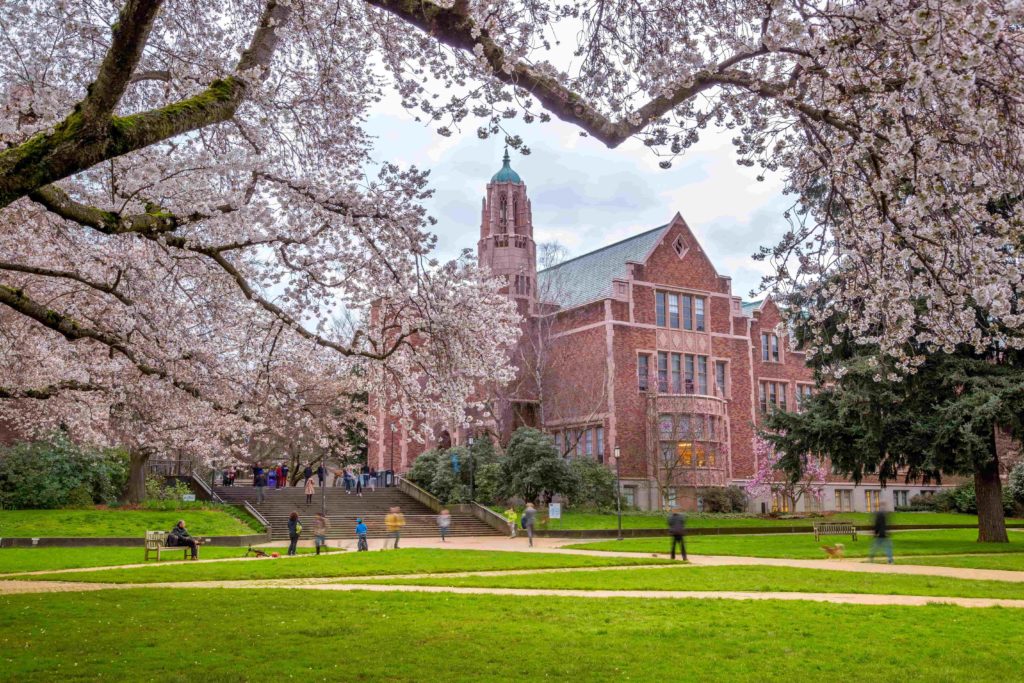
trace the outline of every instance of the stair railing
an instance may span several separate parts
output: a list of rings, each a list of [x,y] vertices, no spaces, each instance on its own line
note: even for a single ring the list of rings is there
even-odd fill
[[[481,521],[504,534],[511,532],[509,527],[510,523],[506,518],[490,509],[474,501],[469,503],[470,509],[474,516]]]
[[[193,471],[189,476],[195,485],[200,489],[215,503],[223,504],[226,502],[213,490],[202,477],[196,476]]]
[[[432,509],[433,511],[438,512],[444,507],[440,500],[428,492],[412,483],[406,478],[402,477],[397,480],[397,488],[403,493]]]
[[[272,527],[270,523],[248,500],[243,501],[245,510],[262,524],[265,528],[268,539],[272,537]]]

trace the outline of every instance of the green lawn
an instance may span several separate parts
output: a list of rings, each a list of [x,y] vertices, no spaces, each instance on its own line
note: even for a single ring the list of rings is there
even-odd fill
[[[109,508],[91,509],[27,510],[0,510],[0,537],[143,537],[147,530],[170,530],[179,519],[185,519],[191,533],[196,536],[220,536],[243,535],[256,533],[252,528],[228,512],[220,509],[197,509],[162,511]]]
[[[698,567],[685,566],[662,569],[618,569],[525,575],[373,580],[368,583],[417,585],[588,590],[711,591],[733,591],[878,594],[1024,599],[1024,582],[970,580],[924,576],[873,574],[779,567],[748,566]]]
[[[692,528],[757,527],[788,527],[799,526],[808,527],[824,518],[775,519],[752,516],[720,515],[716,514],[687,514],[687,525]],[[540,523],[539,528],[566,530],[614,529],[618,526],[615,513],[594,513],[563,511],[562,518]],[[955,513],[903,512],[890,514],[890,523],[896,525],[937,525],[942,524],[977,525],[977,516]],[[622,523],[623,529],[661,529],[666,527],[666,514],[630,512],[623,514]],[[850,512],[832,514],[828,516],[829,521],[849,521],[859,525],[871,525],[873,514]],[[1007,523],[1024,525],[1024,519],[1009,519]]]
[[[823,537],[820,542],[815,542],[812,534],[767,534],[757,535],[690,536],[686,539],[688,552],[695,554],[810,559],[822,559],[826,556],[819,546],[827,544],[844,543],[846,557],[867,557],[873,538],[868,534],[861,534],[857,541],[838,536]],[[1024,539],[1012,535],[1010,544],[977,543],[977,530],[969,529],[895,532],[894,537],[894,552],[896,556],[989,553],[1024,553]],[[567,547],[595,550],[668,553],[670,541],[668,536],[605,541],[572,545]]]
[[[406,681],[675,681],[679,680],[794,681],[1006,681],[1020,679],[1019,653],[1024,647],[1024,623],[1019,610],[840,605],[803,602],[700,600],[658,601],[409,594],[341,593],[264,589],[257,598],[252,591],[146,589],[111,592],[0,596],[0,652],[4,679],[17,681],[170,680],[246,681],[317,680]]]
[[[277,560],[267,559],[249,562],[211,563],[182,563],[166,566],[150,566],[131,569],[116,569],[77,573],[73,575],[49,574],[26,577],[41,580],[68,580],[107,583],[148,583],[172,581],[271,579],[357,576],[368,575],[570,567],[615,566],[669,562],[647,558],[585,556],[564,554],[411,548],[395,551],[355,552],[333,553],[327,556]]]
[[[0,574],[8,573],[64,569],[86,567],[98,567],[142,563],[144,559],[144,551],[141,546],[128,548],[114,547],[86,547],[64,548],[47,547],[37,548],[14,548],[0,549]],[[200,549],[200,559],[240,557],[245,555],[245,548],[231,547],[205,546]],[[180,555],[164,554],[161,565],[171,561],[180,561]],[[299,553],[312,552],[311,548],[299,547]],[[279,552],[283,552],[285,548],[274,548]],[[151,555],[150,563],[156,564]]]

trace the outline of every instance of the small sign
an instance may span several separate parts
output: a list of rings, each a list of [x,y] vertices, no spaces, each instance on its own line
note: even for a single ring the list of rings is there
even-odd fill
[[[183,502],[194,502],[196,499],[196,495],[193,493],[189,493],[187,494],[183,494],[181,498]]]
[[[548,514],[549,519],[561,519],[561,503],[549,503]]]
[[[452,453],[451,457],[451,461],[452,467],[454,474],[459,474],[460,470],[460,464],[458,456],[456,453]]]

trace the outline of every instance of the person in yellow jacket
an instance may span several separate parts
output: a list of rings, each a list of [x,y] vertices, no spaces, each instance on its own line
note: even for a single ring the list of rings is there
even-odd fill
[[[514,507],[511,506],[503,513],[510,526],[511,532],[511,538],[515,538],[517,535],[517,525],[519,520],[519,516]]]
[[[390,508],[389,513],[385,518],[385,524],[388,534],[392,536],[394,540],[393,548],[398,550],[401,530],[405,523],[404,516],[398,506],[394,506]],[[386,541],[384,547],[386,550]]]

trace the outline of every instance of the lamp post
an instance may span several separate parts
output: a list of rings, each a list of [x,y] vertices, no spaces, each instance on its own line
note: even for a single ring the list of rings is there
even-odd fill
[[[471,502],[475,501],[475,456],[472,451],[474,440],[473,436],[468,436],[467,442],[469,449],[470,478],[471,480],[470,484],[471,488]]]
[[[392,476],[394,476],[394,440],[396,429],[395,425],[390,423],[391,436],[390,459],[390,466],[389,468],[392,473]]]
[[[623,540],[622,529],[621,491],[620,470],[620,448],[617,444],[614,448],[614,453],[616,476],[616,493],[617,515],[617,540]]]

